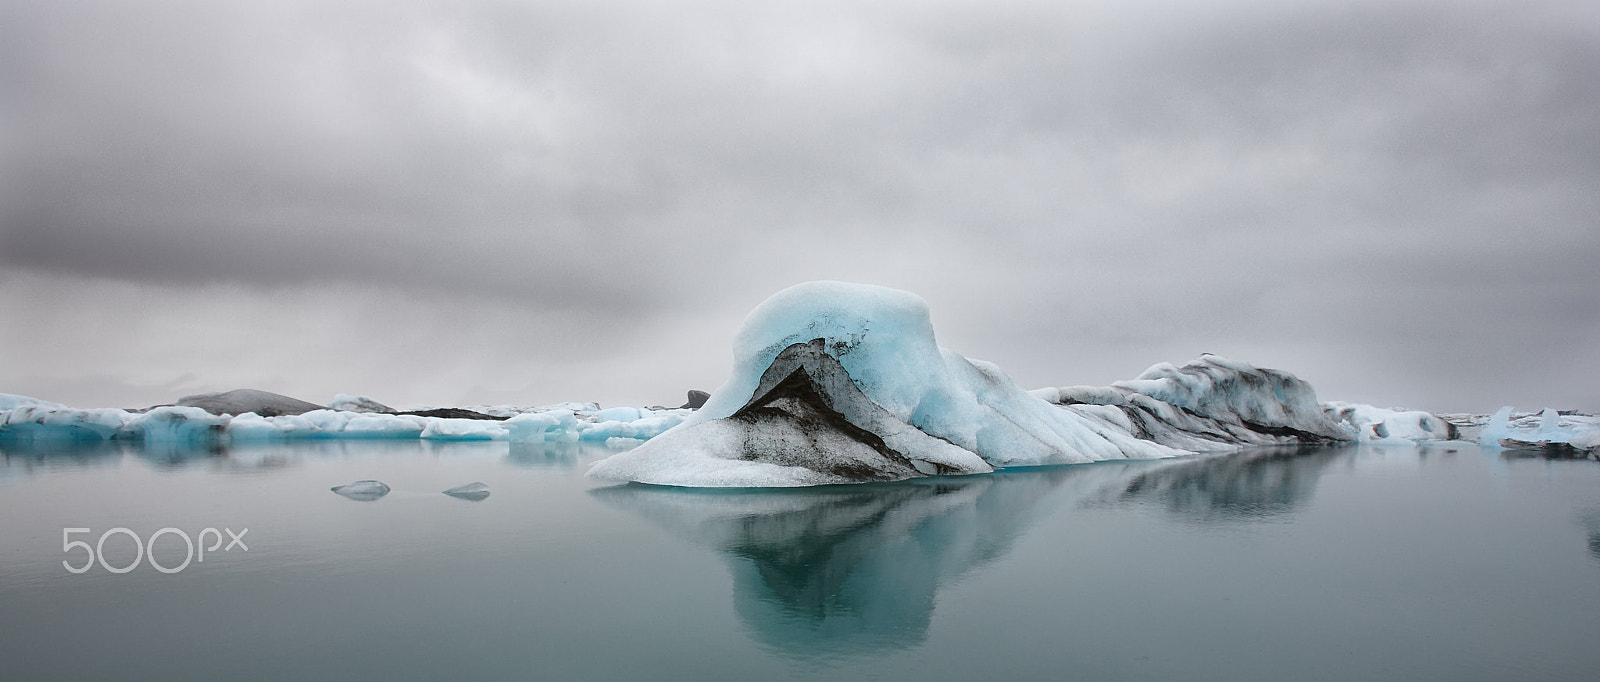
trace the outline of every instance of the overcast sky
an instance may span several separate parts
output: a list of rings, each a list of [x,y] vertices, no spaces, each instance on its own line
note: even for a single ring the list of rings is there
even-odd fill
[[[1600,8],[1593,1],[1093,2],[410,2],[160,2],[4,0],[0,19],[0,389],[80,406],[140,407],[197,392],[250,386],[324,403],[337,393],[365,394],[392,405],[582,402],[678,405],[686,388],[715,389],[729,373],[732,339],[744,314],[772,292],[807,279],[838,279],[907,288],[929,300],[941,346],[997,363],[1024,387],[1107,383],[1208,352],[1297,373],[1327,398],[1444,411],[1491,411],[1502,404],[1600,409]]]

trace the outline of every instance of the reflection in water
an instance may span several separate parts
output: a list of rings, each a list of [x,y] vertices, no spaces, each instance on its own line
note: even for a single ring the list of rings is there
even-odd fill
[[[432,457],[504,456],[518,466],[573,467],[594,453],[577,444],[511,444],[501,441],[439,441],[408,439],[367,439],[307,438],[282,441],[262,441],[225,445],[208,441],[152,443],[126,440],[55,440],[49,441],[0,439],[0,476],[33,474],[55,470],[118,466],[126,458],[139,461],[160,472],[200,467],[219,473],[255,473],[298,466],[308,459],[334,459],[356,457],[415,456],[419,451]],[[611,452],[602,448],[601,455]]]
[[[1501,450],[1501,457],[1507,460],[1528,459],[1559,460],[1600,460],[1600,451],[1575,449],[1570,443],[1535,443]]]
[[[938,588],[1006,555],[1047,496],[1059,503],[1062,492],[1089,493],[1127,476],[1165,463],[1123,462],[1027,470],[986,475],[801,489],[724,491],[629,485],[593,490],[592,494],[612,506],[628,509],[725,554],[733,577],[735,608],[754,639],[779,653],[798,658],[835,659],[914,646],[926,639]]]
[[[27,440],[0,438],[0,475],[25,475],[64,468],[81,469],[96,467],[113,467],[136,445],[123,441],[106,440],[64,441],[43,445]]]
[[[927,637],[938,589],[1006,555],[1047,499],[1052,506],[1081,501],[1093,505],[1155,502],[1179,517],[1206,522],[1233,522],[1274,517],[1294,511],[1308,499],[1323,469],[1350,449],[1282,448],[1220,456],[1144,462],[1121,462],[1005,471],[987,475],[805,489],[716,491],[633,484],[590,491],[605,503],[640,514],[726,555],[733,579],[735,608],[754,639],[780,654],[803,659],[839,659],[915,646]]]
[[[1587,533],[1589,554],[1596,560],[1600,562],[1600,508],[1594,508],[1580,514],[1580,521]]]
[[[509,443],[508,461],[517,467],[543,469],[570,469],[576,467],[587,450],[592,450],[593,446],[586,447],[578,442],[543,442],[539,443]]]
[[[227,460],[228,450],[219,443],[202,441],[193,443],[160,443],[136,445],[129,449],[129,453],[145,461],[153,467],[162,470],[180,469],[194,464],[216,460],[210,463],[221,463]]]
[[[1352,450],[1323,447],[1289,447],[1254,450],[1227,455],[1179,460],[1170,465],[1138,474],[1121,486],[1104,490],[1100,503],[1121,504],[1157,504],[1182,521],[1205,524],[1272,519],[1293,512],[1308,501],[1324,468],[1334,460],[1352,456]]]

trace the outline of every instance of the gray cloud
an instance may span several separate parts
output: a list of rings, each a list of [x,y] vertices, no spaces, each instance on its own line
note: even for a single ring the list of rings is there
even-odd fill
[[[541,386],[593,385],[596,398],[632,401],[720,380],[732,321],[770,292],[801,280],[827,277],[902,286],[930,299],[944,344],[1000,363],[1025,385],[1111,382],[1154,362],[1214,351],[1303,373],[1332,397],[1449,409],[1490,409],[1503,400],[1600,404],[1598,389],[1550,379],[1594,366],[1584,342],[1600,336],[1600,228],[1600,22],[1583,2],[1417,2],[1351,3],[847,3],[815,5],[538,3],[7,3],[0,16],[0,256],[16,313],[48,326],[25,343],[90,338],[78,320],[40,310],[76,301],[40,283],[81,279],[155,296],[200,287],[247,308],[312,287],[366,291],[390,304],[448,317],[450,308],[517,317],[554,335],[509,349],[476,335],[434,375],[470,385],[494,384],[518,355],[565,357],[633,372],[602,377],[539,369]],[[249,380],[251,373],[152,358],[145,384],[164,385],[184,373]],[[230,325],[295,323],[292,310],[240,322],[193,310],[202,338],[233,338]],[[395,381],[375,370],[340,377],[412,393],[443,390],[444,380]],[[375,323],[338,332],[381,355],[397,325]],[[37,376],[109,376],[131,372],[110,359]],[[668,354],[648,337],[703,335]],[[502,324],[462,318],[453,323],[517,334]],[[364,320],[352,303],[328,302],[334,311]]]

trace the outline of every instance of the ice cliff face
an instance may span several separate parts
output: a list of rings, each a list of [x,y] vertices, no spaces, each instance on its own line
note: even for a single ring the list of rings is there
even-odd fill
[[[1116,459],[1155,458],[1253,445],[1354,440],[1356,431],[1325,416],[1310,386],[1289,374],[1208,356],[1186,366],[1157,365],[1135,380],[1107,388],[1078,387],[1024,392],[995,366],[937,347],[926,303],[905,291],[836,282],[813,282],[779,292],[750,313],[735,343],[735,374],[702,408],[679,426],[633,450],[598,462],[589,474],[602,479],[685,486],[797,486],[904,479],[927,475],[981,473],[999,467],[1078,463]]]

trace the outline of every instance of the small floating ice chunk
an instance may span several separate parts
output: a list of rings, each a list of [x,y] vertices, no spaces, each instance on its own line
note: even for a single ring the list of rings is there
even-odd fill
[[[372,480],[361,480],[349,484],[330,488],[334,492],[351,500],[362,501],[374,501],[384,496],[390,492],[390,487],[380,481]]]
[[[449,496],[470,501],[480,501],[488,497],[490,493],[488,486],[481,482],[475,482],[459,486],[443,491],[443,493]]]

